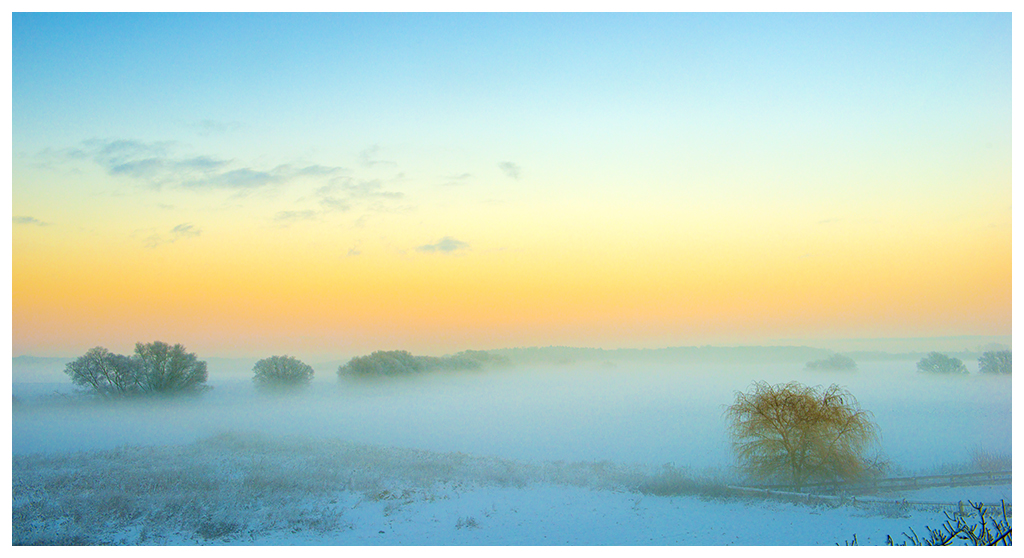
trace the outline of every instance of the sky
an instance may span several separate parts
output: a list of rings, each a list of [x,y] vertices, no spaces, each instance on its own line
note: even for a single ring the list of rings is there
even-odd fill
[[[774,340],[1011,335],[1011,16],[997,14],[13,14],[12,25],[12,354],[74,357],[97,345],[127,354],[137,341],[180,343],[203,356],[349,355],[399,348],[427,354],[522,346],[648,347],[769,343]]]

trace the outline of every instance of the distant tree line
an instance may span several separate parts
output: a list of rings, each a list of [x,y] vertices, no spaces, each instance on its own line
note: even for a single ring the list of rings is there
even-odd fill
[[[180,344],[171,345],[158,341],[149,344],[137,343],[133,355],[124,355],[113,353],[102,347],[95,347],[65,366],[65,371],[74,384],[89,389],[93,394],[113,398],[163,394],[200,393],[211,388],[205,384],[208,378],[207,363],[199,360],[194,353],[190,353]],[[507,363],[508,358],[483,351],[470,350],[442,357],[415,356],[407,351],[378,351],[366,356],[355,357],[338,369],[339,376],[350,375],[362,377],[385,376],[397,376],[432,371],[478,370],[486,366]],[[304,387],[314,378],[314,368],[294,357],[284,355],[265,358],[254,364],[252,381],[257,389],[263,391],[278,391]]]
[[[917,363],[917,368],[920,372],[939,374],[966,375],[968,371],[964,363],[960,359],[936,352],[931,352]],[[992,351],[983,353],[979,360],[979,372],[986,374],[1012,374],[1011,357],[1011,351],[1005,350],[1003,351]]]
[[[431,371],[453,370],[477,370],[486,366],[507,363],[507,358],[484,351],[466,351],[442,357],[416,356],[407,351],[377,351],[369,355],[354,357],[347,363],[339,367],[337,375],[363,377],[408,375]]]
[[[857,366],[855,361],[852,358],[836,353],[825,359],[808,362],[805,367],[809,370],[830,371],[851,371],[856,370]]]
[[[180,344],[171,345],[158,341],[149,344],[136,343],[134,355],[128,356],[112,353],[102,347],[95,347],[82,356],[66,365],[65,370],[75,385],[84,387],[101,396],[108,397],[119,397],[145,395],[164,395],[186,393],[197,393],[210,389],[205,384],[208,376],[206,362],[198,360],[194,353],[190,353]]]

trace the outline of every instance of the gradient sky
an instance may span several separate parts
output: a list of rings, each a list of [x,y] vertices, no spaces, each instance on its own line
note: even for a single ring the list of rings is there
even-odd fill
[[[432,354],[516,346],[576,345],[611,348],[766,343],[772,340],[1011,334],[1011,19],[1009,14],[645,15],[291,15],[13,14],[12,322],[14,355],[75,356],[96,345],[128,353],[136,341],[178,342],[203,356],[352,355],[397,348]]]

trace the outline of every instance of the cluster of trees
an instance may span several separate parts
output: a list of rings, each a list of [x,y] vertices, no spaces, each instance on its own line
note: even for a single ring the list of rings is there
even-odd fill
[[[285,355],[283,356],[274,356],[260,360],[253,367],[254,374],[253,381],[257,389],[268,391],[276,391],[297,388],[307,386],[314,376],[313,368],[296,358]]]
[[[95,393],[105,397],[133,396],[150,394],[161,395],[202,392],[209,388],[205,384],[207,380],[207,367],[205,361],[199,361],[194,353],[190,353],[180,344],[170,345],[157,341],[149,344],[136,343],[134,355],[129,356],[112,353],[102,347],[95,347],[82,356],[66,365],[65,370],[74,384],[91,389]]]
[[[836,353],[825,359],[808,362],[805,367],[809,370],[828,371],[851,371],[856,370],[857,366],[855,362],[852,358]]]
[[[862,456],[877,435],[877,428],[868,412],[861,409],[856,399],[845,389],[833,384],[827,388],[805,386],[796,382],[775,385],[759,382],[754,384],[750,393],[737,393],[735,403],[727,409],[734,450],[747,474],[762,480],[777,480],[794,485],[798,489],[811,481],[856,480],[871,471],[871,463]]]
[[[1012,364],[1011,351],[1007,350],[999,351],[985,352],[979,359],[979,369],[982,373],[1005,374],[1012,374]]]
[[[75,385],[82,386],[103,397],[126,397],[153,394],[165,395],[202,392],[211,389],[206,383],[208,378],[207,364],[179,344],[171,345],[157,341],[149,344],[136,343],[134,355],[129,356],[112,353],[102,347],[95,347],[82,356],[67,364],[65,370]],[[293,357],[285,355],[262,359],[255,364],[253,381],[257,388],[263,390],[278,390],[308,385],[314,375],[312,367]]]
[[[447,370],[478,370],[487,365],[500,364],[507,362],[504,357],[483,351],[466,351],[445,357],[416,356],[406,351],[377,351],[369,355],[356,357],[338,368],[338,376],[350,375],[363,377],[407,375],[430,371]]]
[[[940,374],[969,374],[965,364],[960,359],[936,352],[931,352],[917,363],[917,369],[922,372]],[[983,353],[979,360],[979,372],[989,374],[1012,374],[1011,351],[1005,350],[1003,351],[992,351]]]
[[[96,394],[106,397],[118,397],[152,394],[196,393],[209,389],[205,384],[208,376],[206,362],[198,360],[194,353],[188,353],[181,344],[171,345],[159,341],[147,344],[137,343],[134,355],[128,356],[112,353],[102,347],[93,348],[84,355],[66,365],[65,371],[76,385],[88,388]],[[338,369],[338,375],[373,376],[394,376],[436,370],[476,370],[488,365],[506,363],[508,358],[483,351],[467,351],[443,357],[415,356],[406,351],[377,351],[370,355],[354,358]],[[269,357],[256,362],[253,368],[253,383],[260,391],[277,391],[305,387],[314,377],[314,368],[294,357],[284,355]]]
[[[965,365],[960,359],[936,352],[931,352],[917,363],[917,369],[921,372],[937,374],[960,374],[967,375],[968,371]]]
[[[878,464],[865,458],[864,453],[877,438],[878,429],[869,412],[862,409],[856,399],[849,391],[834,384],[827,388],[809,387],[795,382],[773,385],[757,381],[748,393],[737,392],[735,401],[726,411],[735,452],[742,466],[750,476],[763,480],[776,480],[790,484],[798,489],[813,481],[856,480],[879,470]],[[968,374],[963,361],[933,351],[917,363],[919,371],[941,374]],[[979,359],[979,371],[988,374],[1010,374],[1012,370],[1011,350],[985,352]],[[807,363],[807,369],[848,370],[856,367],[851,358],[834,354],[831,358]]]

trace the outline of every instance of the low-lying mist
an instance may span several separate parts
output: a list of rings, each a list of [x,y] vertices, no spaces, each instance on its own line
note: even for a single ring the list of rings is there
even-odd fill
[[[1009,455],[1011,414],[1010,377],[973,374],[961,377],[939,377],[917,373],[912,361],[861,362],[858,372],[806,371],[801,364],[742,365],[720,364],[666,364],[614,362],[561,365],[510,366],[476,371],[424,373],[413,377],[366,379],[338,377],[334,367],[317,367],[315,380],[303,391],[283,394],[259,393],[246,376],[210,365],[210,391],[197,397],[160,400],[146,399],[111,401],[47,394],[54,391],[71,392],[71,384],[14,384],[13,454],[108,449],[120,446],[186,443],[228,432],[295,434],[379,445],[537,461],[611,461],[616,463],[657,465],[668,463],[700,470],[729,468],[733,460],[723,412],[737,391],[746,391],[754,381],[783,382],[795,380],[810,385],[839,384],[848,388],[876,420],[881,434],[880,449],[898,469],[914,472],[965,459],[972,448]]]

